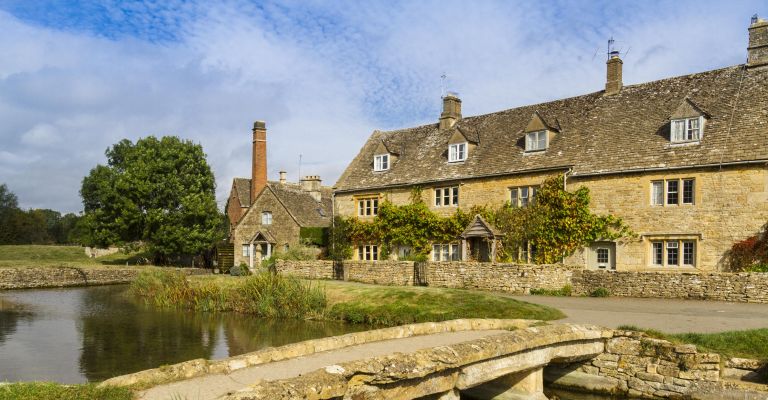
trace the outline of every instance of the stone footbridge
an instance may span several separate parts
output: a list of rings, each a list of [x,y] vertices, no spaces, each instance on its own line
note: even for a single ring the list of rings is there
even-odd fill
[[[696,353],[695,347],[675,346],[668,342],[645,338],[635,333],[615,331],[593,326],[562,324],[547,325],[525,320],[457,320],[440,323],[415,324],[313,340],[259,351],[218,361],[194,360],[168,367],[140,372],[110,379],[101,384],[141,387],[153,386],[140,392],[140,399],[270,399],[435,399],[446,400],[464,398],[491,399],[544,400],[544,367],[550,380],[571,381],[573,386],[610,393],[622,393],[649,398],[674,398],[694,391],[702,383],[715,384],[719,379],[719,356]]]

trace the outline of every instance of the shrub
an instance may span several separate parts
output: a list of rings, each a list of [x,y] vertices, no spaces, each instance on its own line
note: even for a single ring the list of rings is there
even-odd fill
[[[156,307],[173,307],[177,304],[185,302],[191,301],[192,297],[192,290],[187,279],[186,274],[180,271],[172,271],[157,269],[150,269],[141,271],[136,279],[132,282],[131,287],[133,293],[144,298],[152,301]]]
[[[733,244],[732,248],[728,251],[727,256],[728,270],[735,272],[768,272],[768,224],[763,226],[762,230],[759,234]]]
[[[241,263],[241,264],[237,266],[233,266],[229,271],[230,275],[235,276],[247,276],[251,275],[251,271],[245,263]]]
[[[611,292],[607,289],[603,287],[598,287],[589,294],[590,297],[609,297]]]
[[[566,285],[559,289],[552,289],[534,288],[530,289],[530,295],[554,296],[563,297],[568,297],[572,295],[572,285]]]

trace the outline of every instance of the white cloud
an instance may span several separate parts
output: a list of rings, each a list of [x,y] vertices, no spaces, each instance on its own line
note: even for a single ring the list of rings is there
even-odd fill
[[[299,153],[303,158],[302,174],[320,174],[328,184],[333,183],[373,129],[409,126],[438,120],[441,73],[448,72],[450,89],[460,91],[466,116],[601,90],[604,84],[604,42],[612,34],[624,49],[632,47],[624,65],[624,83],[636,83],[735,64],[745,60],[747,20],[761,3],[606,3],[584,11],[585,2],[530,3],[425,1],[421,2],[267,3],[257,6],[242,2],[203,3],[181,11],[156,5],[131,11],[132,17],[148,26],[137,37],[150,35],[167,19],[179,40],[154,43],[122,35],[112,40],[84,30],[59,30],[26,23],[0,10],[0,55],[0,182],[7,182],[25,207],[43,207],[75,212],[81,208],[78,192],[81,178],[98,163],[104,163],[104,149],[123,138],[175,134],[202,144],[218,181],[217,197],[222,205],[233,177],[250,175],[250,128],[254,120],[267,120],[270,178],[275,179],[278,170],[288,170],[290,179],[297,179]]]

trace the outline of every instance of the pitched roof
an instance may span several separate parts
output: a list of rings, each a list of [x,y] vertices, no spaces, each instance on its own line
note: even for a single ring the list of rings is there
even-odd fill
[[[300,184],[282,183],[269,181],[267,185],[275,194],[275,195],[302,227],[314,227],[329,226],[332,218],[332,190],[328,187],[321,187],[321,202],[316,201],[308,192],[301,189]]]
[[[281,182],[269,181],[267,185],[296,221],[303,227],[314,227],[329,226],[332,216],[332,188],[325,186],[321,186],[320,190],[321,196],[321,201],[317,202],[307,191],[302,190],[300,184],[292,183],[281,184]],[[245,178],[234,178],[234,186],[242,206],[250,207],[250,189],[251,179]]]
[[[506,174],[545,169],[572,168],[575,176],[656,168],[674,168],[752,160],[768,160],[768,69],[746,69],[740,65],[716,70],[623,87],[619,93],[607,96],[600,92],[461,119],[453,128],[440,131],[437,123],[405,129],[383,132],[375,131],[335,184],[338,191],[355,190]],[[700,144],[683,146],[670,144],[670,117],[686,98],[709,115]],[[560,130],[546,151],[533,154],[524,152],[524,130],[536,112],[549,124]],[[466,162],[447,163],[447,143],[455,129],[473,133],[478,145],[469,153]],[[374,148],[382,141],[399,149],[400,155],[387,172],[374,172],[371,167]]]
[[[242,207],[250,207],[250,187],[251,179],[243,178],[234,178],[233,185],[236,192],[237,197]]]

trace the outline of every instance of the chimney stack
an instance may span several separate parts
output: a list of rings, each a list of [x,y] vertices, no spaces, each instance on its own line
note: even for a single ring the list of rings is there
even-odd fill
[[[605,87],[605,95],[612,95],[620,92],[623,85],[622,80],[622,69],[623,61],[620,59],[618,51],[612,50],[609,54],[609,58],[607,62],[607,79]]]
[[[279,182],[279,183],[283,185],[287,183],[286,174],[287,174],[286,171],[279,171],[279,177],[280,175]]]
[[[300,181],[300,186],[302,190],[309,193],[317,202],[321,202],[321,181],[320,176],[304,176]]]
[[[752,18],[750,26],[748,29],[749,33],[748,54],[747,67],[756,67],[766,65],[768,65],[768,21],[759,17],[755,14]]]
[[[439,129],[443,130],[451,128],[458,120],[462,118],[461,113],[461,101],[456,93],[448,92],[443,98],[443,110],[439,119]]]
[[[264,121],[255,121],[253,127],[252,167],[251,186],[250,200],[252,204],[263,189],[267,183],[267,157],[266,134],[266,125]]]

